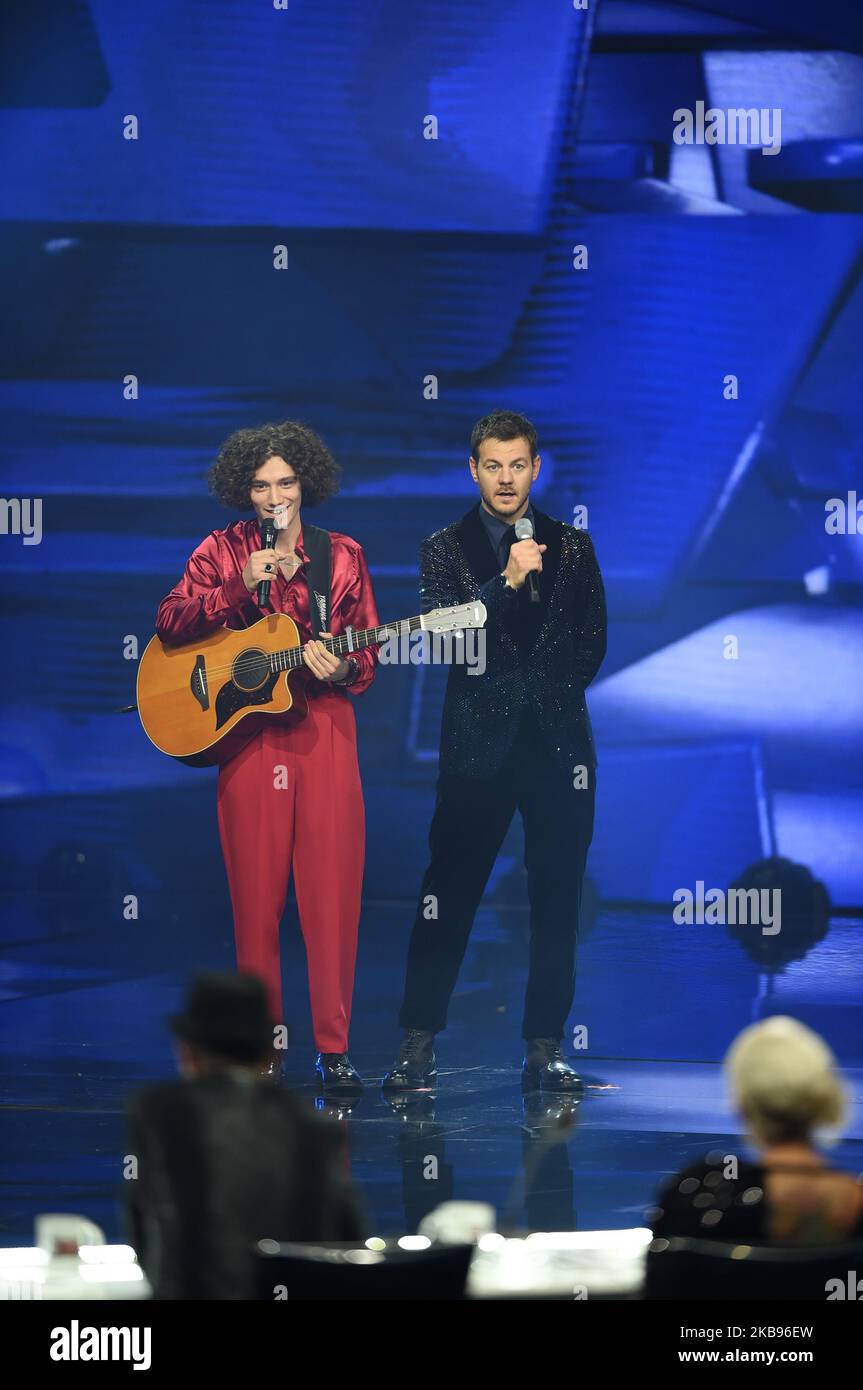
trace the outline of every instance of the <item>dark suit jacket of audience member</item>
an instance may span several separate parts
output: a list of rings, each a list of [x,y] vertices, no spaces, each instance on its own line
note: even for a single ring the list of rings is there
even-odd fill
[[[157,1299],[240,1299],[253,1296],[253,1246],[263,1238],[285,1241],[349,1241],[367,1236],[361,1204],[347,1175],[338,1125],[313,1113],[300,1098],[282,1087],[240,1071],[153,1086],[128,1099],[129,1151],[138,1159],[138,1177],[125,1183],[130,1237]]]

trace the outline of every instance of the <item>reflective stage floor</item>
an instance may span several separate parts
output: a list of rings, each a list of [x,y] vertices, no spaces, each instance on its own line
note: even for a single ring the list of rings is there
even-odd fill
[[[768,991],[718,939],[687,959],[657,950],[665,928],[648,914],[602,911],[580,950],[576,1017],[590,1046],[577,1051],[571,1033],[563,1046],[587,1082],[578,1104],[522,1098],[520,1083],[523,920],[482,911],[453,1003],[450,1026],[437,1042],[440,1077],[436,1096],[390,1102],[378,1087],[398,1044],[396,1017],[406,931],[404,907],[366,905],[350,1054],[368,1084],[362,1098],[342,1113],[353,1176],[361,1189],[375,1234],[412,1233],[427,1212],[448,1198],[483,1200],[496,1209],[498,1229],[510,1231],[625,1228],[641,1225],[661,1177],[710,1149],[744,1153],[743,1141],[725,1098],[718,1058],[739,1029],[765,1010],[795,1013],[829,1036],[831,1017],[847,1026],[849,998],[832,993],[829,950],[846,959],[860,924],[840,921],[812,955],[772,982]],[[164,1017],[177,1008],[190,970],[233,965],[222,900],[213,895],[183,934],[168,920],[148,930],[137,923],[92,930],[87,923],[95,904],[80,903],[78,919],[59,913],[53,928],[45,904],[4,949],[1,1014],[5,1062],[0,1170],[0,1245],[30,1244],[36,1213],[75,1211],[99,1223],[110,1241],[122,1240],[123,1097],[138,1087],[176,1074]],[[286,1061],[287,1082],[313,1099],[316,1093],[301,944],[294,923],[285,921],[283,953],[292,1042]],[[833,1161],[855,1172],[863,1171],[863,1120],[857,1100],[846,1137],[833,1152]],[[843,1069],[859,1098],[862,1072],[853,1054]]]

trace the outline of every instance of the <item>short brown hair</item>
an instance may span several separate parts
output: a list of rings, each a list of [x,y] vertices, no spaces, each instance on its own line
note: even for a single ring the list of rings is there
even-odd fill
[[[535,428],[525,416],[513,411],[497,410],[479,420],[474,426],[471,432],[470,442],[471,456],[478,460],[481,443],[491,438],[507,441],[524,437],[529,444],[531,460],[536,458],[538,452],[537,435]]]

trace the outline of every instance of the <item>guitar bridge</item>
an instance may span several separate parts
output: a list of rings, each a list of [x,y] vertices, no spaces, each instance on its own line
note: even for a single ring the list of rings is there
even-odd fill
[[[199,655],[196,660],[190,682],[191,692],[200,705],[203,711],[207,711],[209,707],[209,697],[204,656]]]

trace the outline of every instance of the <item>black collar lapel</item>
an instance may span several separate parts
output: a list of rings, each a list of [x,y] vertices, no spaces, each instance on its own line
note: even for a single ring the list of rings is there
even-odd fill
[[[549,605],[558,573],[561,550],[561,524],[534,506],[535,526],[535,538],[538,544],[545,544],[547,548],[542,557],[543,568],[539,577],[540,583],[540,590],[544,603]]]
[[[499,563],[480,515],[479,503],[456,523],[456,531],[470,569],[480,586],[499,572]]]
[[[468,565],[478,584],[482,585],[499,571],[499,562],[480,516],[480,504],[476,505],[455,524],[456,534],[464,552]],[[561,550],[562,524],[533,506],[536,526],[535,537],[538,544],[545,544],[547,548],[543,555],[543,568],[539,577],[541,594],[548,609],[558,574]]]

